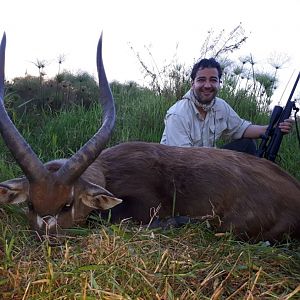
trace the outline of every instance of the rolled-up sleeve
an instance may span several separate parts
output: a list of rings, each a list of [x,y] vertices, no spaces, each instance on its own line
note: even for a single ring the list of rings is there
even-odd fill
[[[241,139],[245,131],[252,123],[239,117],[239,115],[229,106],[226,108],[228,109],[227,126],[227,131],[226,129],[225,135],[230,137],[233,139]]]
[[[186,122],[185,118],[177,114],[168,114],[165,118],[165,128],[163,133],[162,138],[160,143],[163,144],[172,146],[191,147],[192,145],[192,141],[190,135],[190,131],[188,127],[188,123]]]

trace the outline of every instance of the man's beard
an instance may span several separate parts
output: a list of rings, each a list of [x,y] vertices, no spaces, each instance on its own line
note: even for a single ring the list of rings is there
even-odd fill
[[[215,103],[215,97],[213,97],[211,101],[207,102],[205,102],[203,103],[194,91],[195,90],[192,90],[192,94],[193,94],[192,100],[197,107],[202,109],[202,110],[207,112],[208,111],[212,108]]]

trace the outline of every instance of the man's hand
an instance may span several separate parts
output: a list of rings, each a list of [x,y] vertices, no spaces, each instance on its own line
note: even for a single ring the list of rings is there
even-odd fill
[[[287,134],[285,133],[290,133],[292,131],[294,120],[290,118],[289,119],[285,119],[283,122],[279,123],[278,127],[281,129],[281,132]]]

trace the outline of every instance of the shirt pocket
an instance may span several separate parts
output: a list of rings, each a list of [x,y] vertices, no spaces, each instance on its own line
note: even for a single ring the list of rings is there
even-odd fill
[[[225,130],[227,129],[227,125],[225,119],[223,118],[218,118],[220,119],[215,119],[215,121],[211,123],[209,127],[210,131],[210,134],[214,140],[215,141],[219,139],[222,135]]]

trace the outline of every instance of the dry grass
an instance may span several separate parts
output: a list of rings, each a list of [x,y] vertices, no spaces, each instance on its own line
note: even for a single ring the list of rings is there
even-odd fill
[[[300,269],[299,254],[300,246],[297,242],[272,247],[263,243],[252,245],[234,240],[231,235],[216,235],[207,229],[205,224],[189,225],[182,228],[164,230],[149,230],[125,223],[121,225],[99,226],[92,229],[83,229],[63,240],[62,245],[50,246],[48,241],[39,241],[33,232],[24,229],[24,222],[13,211],[1,210],[0,291],[1,299],[166,299],[300,299]]]

